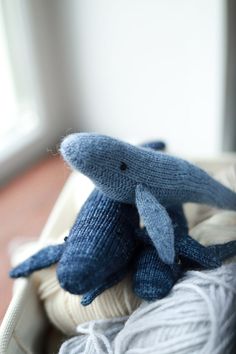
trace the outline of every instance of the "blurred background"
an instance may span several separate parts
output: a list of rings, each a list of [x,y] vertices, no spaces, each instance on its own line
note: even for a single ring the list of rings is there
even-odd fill
[[[10,240],[17,238],[37,238],[59,193],[70,171],[63,163],[57,153],[57,148],[63,136],[75,131],[88,131],[99,132],[135,142],[155,138],[166,140],[170,150],[180,155],[192,157],[210,157],[225,151],[234,151],[236,147],[236,117],[235,96],[236,76],[235,63],[236,53],[235,30],[236,2],[232,0],[38,0],[0,0],[0,181],[1,185],[0,198],[1,232],[0,237],[1,261],[1,289],[3,299],[0,319],[10,299],[10,282],[6,276],[10,266],[7,254]]]

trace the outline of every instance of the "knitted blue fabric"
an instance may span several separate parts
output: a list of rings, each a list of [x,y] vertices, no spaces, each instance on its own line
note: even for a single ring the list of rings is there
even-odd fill
[[[104,273],[104,279],[96,279],[96,272],[87,276],[93,276],[98,282],[92,289],[85,293],[81,301],[82,305],[88,305],[102,292],[120,281],[129,271],[133,271],[133,288],[136,295],[145,300],[150,301],[162,298],[169,292],[175,283],[182,275],[184,271],[196,265],[201,268],[214,268],[221,265],[221,261],[236,254],[236,241],[229,242],[223,245],[217,245],[204,247],[187,235],[187,227],[184,216],[180,207],[174,209],[168,210],[174,226],[176,241],[176,262],[172,265],[166,265],[160,258],[154,246],[147,233],[146,229],[136,229],[136,236],[135,245],[138,249],[133,256],[130,263],[119,269],[116,266],[116,272],[109,275],[109,271]],[[76,236],[83,234],[77,233],[81,226],[79,217],[78,217],[73,228],[75,232],[71,230],[71,237],[67,239],[65,243],[46,247],[38,252],[16,267],[10,273],[11,278],[16,278],[29,275],[33,272],[48,267],[53,264],[60,261],[63,255],[65,264],[73,269],[76,264],[78,273],[72,274],[75,282],[81,275],[77,260],[83,262],[83,257],[80,258],[83,248],[76,254],[74,258],[69,257],[74,253],[74,247],[81,247]],[[107,264],[110,265],[113,259],[113,255],[110,248],[105,256],[109,256]],[[126,244],[120,244],[122,248],[123,252],[128,252],[126,248],[131,243],[127,240]],[[67,276],[67,268],[64,264],[65,270],[62,270],[62,282]],[[82,246],[86,247],[87,243],[82,242]],[[93,257],[90,260],[93,265]],[[113,242],[117,245],[115,238]],[[68,251],[64,254],[66,247]],[[111,243],[109,239],[107,245]],[[185,266],[182,264],[183,258]],[[101,251],[97,253],[102,255]],[[181,259],[181,264],[178,260]]]
[[[61,287],[73,294],[84,294],[82,301],[82,305],[88,305],[97,296],[103,291],[120,281],[131,268],[131,262],[138,244],[135,234],[136,230],[139,226],[139,217],[136,209],[134,206],[117,202],[108,198],[98,190],[94,189],[82,208],[70,232],[65,244],[61,245],[50,246],[40,251],[15,268],[10,272],[10,276],[14,278],[21,276],[27,276],[34,271],[47,267],[54,263],[58,262],[57,271],[57,276]],[[144,144],[145,148],[160,149],[164,149],[166,145],[162,142],[157,141]]]
[[[160,258],[154,246],[148,244],[144,245],[137,257],[133,273],[133,289],[137,296],[147,301],[153,301],[157,299],[160,299],[166,296],[172,288],[176,281],[180,278],[183,273],[181,264],[175,263],[171,265],[165,264]]]
[[[38,252],[14,268],[9,272],[10,278],[26,277],[28,276],[35,271],[43,269],[49,267],[53,264],[57,263],[60,259],[61,258],[65,248],[65,243],[61,244],[55,245],[51,245],[42,249]]]
[[[145,300],[153,300],[165,296],[180,277],[184,269],[179,259],[190,267],[197,263],[200,267],[212,268],[220,265],[222,260],[236,253],[236,242],[208,247],[202,246],[188,235],[187,223],[181,205],[164,207],[152,200],[153,196],[147,189],[145,185],[139,185],[137,204],[142,202],[142,192],[149,206],[146,210],[153,209],[156,214],[161,210],[157,225],[161,239],[164,229],[170,227],[174,230],[176,256],[173,265],[166,264],[162,261],[146,228],[139,230],[139,218],[136,210],[133,206],[113,201],[96,189],[92,193],[82,208],[71,230],[68,238],[64,244],[47,247],[28,259],[10,272],[11,277],[27,276],[34,271],[47,267],[54,263],[58,262],[57,271],[58,278],[62,287],[73,294],[84,294],[82,304],[87,305],[102,292],[122,279],[128,271],[133,271],[133,283],[136,294]],[[156,142],[151,148],[160,149],[164,147],[163,143]],[[146,224],[150,214],[144,212],[142,216]],[[163,211],[169,217],[162,220]],[[166,242],[164,237],[161,242]],[[150,147],[150,142],[146,147]]]
[[[34,271],[47,267],[54,263],[58,262],[57,269],[57,277],[62,288],[73,294],[86,294],[82,302],[85,305],[89,304],[93,299],[103,291],[120,281],[126,274],[129,271],[131,262],[138,244],[135,234],[137,228],[139,228],[139,217],[136,208],[132,205],[116,202],[106,197],[103,193],[95,188],[81,209],[79,214],[64,244],[46,247],[15,268],[10,272],[10,276],[14,278],[22,276],[27,276]]]
[[[147,301],[153,301],[157,299],[160,299],[167,295],[175,283],[181,276],[183,272],[182,266],[178,259],[177,253],[175,261],[172,265],[165,264],[161,259],[151,239],[150,240],[146,227],[142,229],[138,229],[136,235],[142,243],[141,249],[135,263],[133,274],[133,284],[134,292],[141,298]],[[188,229],[186,220],[181,206],[177,206],[172,208],[167,209],[168,214],[172,222],[175,236],[175,245],[177,244],[177,240],[187,235]]]
[[[132,258],[137,247],[137,241],[135,238],[135,232],[139,225],[139,217],[136,209],[130,205],[112,201],[99,191],[95,189],[84,205],[70,233],[69,238],[73,243],[73,247],[66,249],[60,262],[57,269],[57,276],[62,287],[71,293],[76,294],[84,294],[81,304],[86,305],[91,303],[93,299],[105,290],[119,282],[129,271]],[[156,150],[165,148],[165,143],[158,141],[144,144],[146,148],[151,148]],[[68,259],[72,261],[68,264]]]
[[[69,234],[67,241],[69,247],[66,247],[57,267],[57,274],[61,287],[73,294],[83,294],[98,287],[108,287],[113,285],[121,279],[116,273],[127,271],[137,246],[135,238],[135,231],[139,226],[139,218],[135,207],[131,205],[116,202],[106,197],[99,190],[95,189],[91,194],[82,208]],[[109,278],[109,284],[106,282]]]
[[[173,264],[175,257],[174,232],[171,220],[166,210],[170,206],[182,204],[186,202],[193,202],[206,204],[225,209],[236,210],[236,194],[215,180],[204,171],[184,160],[161,152],[155,152],[149,149],[134,146],[106,136],[87,133],[69,135],[61,144],[61,152],[66,161],[74,168],[79,170],[90,178],[102,192],[112,199],[125,203],[135,204],[161,259],[168,264]]]
[[[129,265],[135,252],[137,245],[137,241],[135,238],[135,233],[139,226],[139,217],[136,209],[134,206],[113,201],[100,192],[99,190],[95,189],[84,205],[69,235],[69,240],[73,241],[73,247],[66,248],[57,268],[57,276],[62,287],[71,293],[76,294],[84,294],[82,301],[82,305],[87,305],[98,295],[106,289],[112,286],[121,280],[130,269]],[[144,144],[146,149],[150,147],[156,150],[165,148],[165,143],[158,141]],[[68,265],[68,259],[72,260]]]
[[[154,245],[148,235],[146,228],[137,230],[137,236],[142,242],[140,252],[136,258],[133,273],[133,287],[136,294],[141,298],[147,301],[152,301],[162,298],[167,295],[177,281],[183,274],[185,270],[197,268],[200,269],[204,268],[209,269],[215,268],[220,266],[224,260],[236,254],[236,241],[232,241],[222,245],[217,245],[205,247],[188,235],[188,229],[182,206],[175,206],[177,207],[168,208],[167,211],[173,223],[175,238],[175,247],[176,255],[175,262],[171,265],[165,264],[160,258]]]
[[[221,261],[236,254],[236,241],[229,242],[223,245],[204,247],[187,235],[188,230],[185,218],[181,207],[169,208],[168,212],[174,226],[176,251],[176,262],[172,265],[168,265],[162,262],[145,228],[138,229],[137,214],[132,206],[111,201],[98,191],[94,190],[82,209],[65,243],[44,248],[11,271],[10,276],[14,278],[30,275],[34,271],[48,267],[52,264],[58,262],[59,282],[65,289],[72,293],[84,294],[81,303],[86,306],[92,302],[94,298],[113,285],[119,282],[129,271],[133,271],[133,289],[140,298],[150,301],[164,297],[171,289],[175,283],[182,275],[184,270],[191,268],[196,264],[202,268],[214,268],[221,265]],[[105,224],[98,219],[104,217],[109,226],[104,229]],[[178,260],[184,261],[185,267]],[[106,235],[106,240],[101,236]],[[135,251],[138,245],[139,250]]]

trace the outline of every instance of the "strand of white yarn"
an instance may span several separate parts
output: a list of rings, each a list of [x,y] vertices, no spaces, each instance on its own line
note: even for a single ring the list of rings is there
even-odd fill
[[[70,353],[101,354],[155,354],[228,354],[232,353],[235,339],[236,317],[236,264],[230,264],[211,271],[188,271],[183,279],[176,284],[169,295],[163,299],[150,303],[143,302],[141,306],[131,315],[123,327],[124,317],[113,320],[89,322],[78,327],[78,332],[82,334],[64,343],[61,348],[60,354]]]
[[[121,331],[128,316],[127,316],[103,320],[96,320],[87,322],[82,324],[77,327],[77,331],[79,334],[79,336],[73,338],[64,343],[60,349],[60,354],[77,354],[81,353],[92,354],[113,354],[112,344],[116,335]]]
[[[127,322],[123,331],[119,333],[115,341],[114,348],[114,353],[119,354],[123,353],[132,354],[136,353],[181,354],[197,353],[200,354],[221,354],[230,353],[230,348],[233,344],[232,340],[235,335],[236,313],[235,314],[236,296],[236,282],[235,278],[236,264],[224,266],[216,270],[203,272],[193,271],[187,272],[185,278],[176,285],[168,297],[150,304],[143,304],[130,318]]]

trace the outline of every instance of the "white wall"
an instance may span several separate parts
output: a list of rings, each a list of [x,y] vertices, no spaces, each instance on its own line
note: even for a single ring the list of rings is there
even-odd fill
[[[71,66],[77,68],[73,74],[75,98],[78,102],[78,119],[76,123],[78,129],[106,133],[126,139],[139,140],[160,137],[166,140],[173,151],[193,155],[212,155],[221,148],[221,132],[224,97],[225,23],[225,0],[72,0],[71,5],[70,35],[74,37],[72,43]]]

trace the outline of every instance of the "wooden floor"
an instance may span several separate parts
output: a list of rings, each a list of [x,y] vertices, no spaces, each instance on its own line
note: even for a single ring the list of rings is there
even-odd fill
[[[1,222],[0,229],[0,299],[0,322],[3,317],[11,298],[12,281],[8,277],[8,272],[10,268],[9,255],[9,246],[12,240],[29,239],[38,237],[59,194],[70,172],[59,156],[55,156],[46,158],[35,166],[23,174],[1,190],[0,191],[0,217]]]

